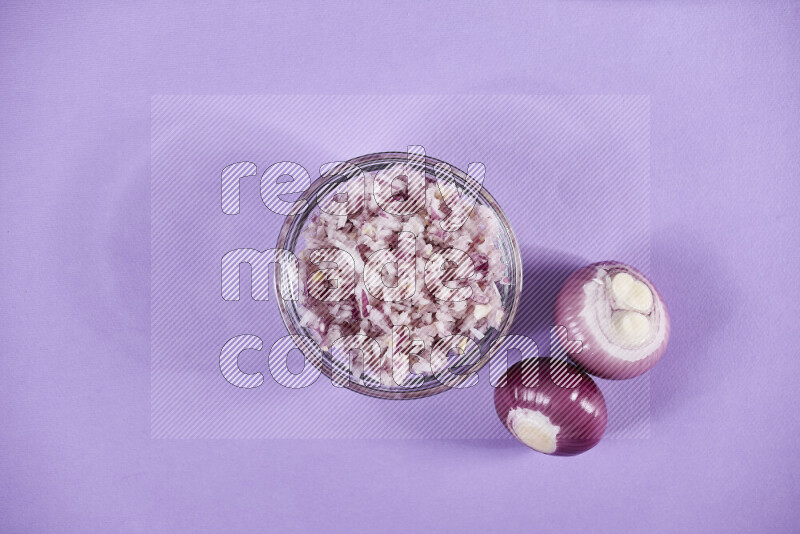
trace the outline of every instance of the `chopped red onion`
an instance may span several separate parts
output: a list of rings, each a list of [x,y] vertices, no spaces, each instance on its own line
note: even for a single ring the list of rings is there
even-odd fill
[[[378,342],[382,351],[380,369],[383,383],[387,384],[393,368],[429,375],[438,371],[438,361],[431,366],[431,351],[436,343],[455,334],[479,337],[502,323],[504,312],[497,284],[507,284],[506,267],[494,239],[499,230],[498,221],[490,207],[476,204],[468,219],[457,231],[444,231],[439,223],[451,212],[433,178],[426,178],[424,182],[427,190],[425,206],[410,215],[393,215],[381,209],[373,194],[373,181],[399,175],[391,168],[376,174],[364,173],[364,180],[352,180],[341,186],[354,200],[351,214],[327,208],[326,202],[338,195],[338,190],[320,201],[325,209],[313,213],[303,231],[304,246],[299,255],[301,280],[309,281],[309,275],[323,277],[311,259],[311,252],[317,249],[336,248],[349,252],[355,263],[355,289],[350,296],[338,302],[327,302],[312,298],[306,290],[301,296],[301,325],[309,329],[324,351],[342,336],[365,334]],[[399,254],[403,261],[412,261],[415,268],[416,284],[414,294],[402,301],[373,296],[375,284],[369,289],[364,283],[364,270],[371,255],[380,250],[397,248],[402,233],[405,245]],[[451,247],[467,253],[475,271],[469,279],[465,279],[465,264],[445,264],[448,268],[435,276],[450,288],[467,287],[471,289],[470,299],[458,301],[437,300],[421,276],[432,257]],[[411,356],[411,361],[392,361],[393,353],[399,359],[408,358],[406,351],[392,351],[392,325],[409,327],[412,339],[423,340],[425,349]],[[389,287],[399,281],[396,265],[388,264],[383,270],[383,279]],[[415,252],[411,258],[407,256],[409,233],[414,235]],[[364,368],[357,361],[354,368]]]
[[[509,368],[500,383],[505,385],[496,388],[494,396],[496,411],[501,421],[511,434],[528,447],[542,453],[559,456],[568,456],[583,453],[596,445],[604,434],[607,422],[607,407],[602,393],[590,377],[575,367],[563,361],[550,358],[533,358],[518,362]]]
[[[668,343],[670,332],[670,320],[666,307],[654,286],[643,274],[631,266],[619,262],[607,261],[590,265],[578,270],[569,277],[560,290],[556,300],[555,313],[555,324],[566,328],[569,340],[581,340],[580,348],[569,356],[589,373],[608,379],[624,379],[641,375],[653,367],[664,353]]]

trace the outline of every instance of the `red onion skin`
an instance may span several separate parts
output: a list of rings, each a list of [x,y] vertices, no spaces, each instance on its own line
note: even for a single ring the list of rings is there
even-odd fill
[[[619,262],[607,261],[592,264],[575,271],[562,286],[556,299],[554,319],[556,325],[566,328],[569,340],[581,340],[581,348],[579,352],[570,354],[571,359],[587,372],[601,378],[618,380],[636,377],[650,370],[660,359],[667,347],[671,329],[669,315],[660,294],[650,281],[641,272],[629,265]],[[653,295],[654,307],[659,307],[664,319],[665,334],[662,341],[648,356],[636,361],[624,361],[598,345],[598,333],[591,328],[580,314],[589,303],[582,288],[595,277],[598,268],[610,270],[623,270],[648,286]]]
[[[607,410],[605,401],[601,391],[589,376],[572,365],[562,361],[555,370],[556,377],[565,371],[569,385],[575,384],[574,387],[563,387],[554,382],[551,370],[557,360],[550,358],[534,358],[518,362],[510,367],[506,373],[505,386],[496,388],[494,394],[496,411],[501,421],[513,435],[508,415],[513,409],[522,408],[539,412],[560,428],[556,436],[556,450],[548,454],[555,456],[571,456],[583,453],[592,448],[601,440],[607,426]],[[525,375],[525,380],[530,383],[532,374],[539,377],[536,385],[528,386],[523,381],[523,370]],[[581,379],[570,378],[576,375]]]

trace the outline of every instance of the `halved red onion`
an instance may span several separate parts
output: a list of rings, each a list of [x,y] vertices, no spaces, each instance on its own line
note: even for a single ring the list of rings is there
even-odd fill
[[[574,272],[563,285],[558,294],[555,307],[555,324],[566,328],[569,340],[581,340],[580,348],[575,352],[570,352],[570,357],[587,372],[606,379],[625,379],[641,375],[653,367],[663,354],[667,346],[670,333],[669,315],[660,295],[651,282],[640,272],[629,265],[618,262],[607,261],[589,265]]]
[[[497,388],[494,395],[497,414],[509,432],[525,445],[539,452],[559,456],[568,456],[583,453],[596,445],[604,434],[607,422],[607,407],[601,391],[588,375],[564,361],[550,358],[533,358],[518,362],[509,368],[505,375],[505,385]]]

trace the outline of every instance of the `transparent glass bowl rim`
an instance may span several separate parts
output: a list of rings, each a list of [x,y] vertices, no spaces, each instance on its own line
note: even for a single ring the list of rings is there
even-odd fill
[[[486,365],[500,346],[495,341],[507,335],[513,323],[519,304],[522,287],[522,263],[518,241],[504,212],[494,198],[483,186],[477,190],[478,203],[489,206],[500,223],[500,232],[509,245],[508,255],[510,272],[510,302],[504,302],[505,315],[502,322],[488,347],[482,347],[481,357],[471,365],[463,369],[445,384],[432,379],[421,387],[371,387],[353,379],[348,379],[344,386],[353,391],[376,398],[400,400],[428,397],[455,388]],[[454,182],[460,187],[473,182],[465,172],[450,164],[429,156],[415,156],[413,160],[405,152],[379,152],[356,157],[330,169],[314,181],[310,186],[295,202],[295,209],[285,219],[279,233],[277,247],[293,253],[306,221],[317,206],[317,199],[333,190],[340,184],[350,179],[342,170],[353,165],[365,171],[377,170],[372,168],[401,163],[416,166],[423,166],[426,174],[434,175],[437,166],[446,165]],[[298,301],[288,301],[281,298],[279,276],[274,276],[274,289],[281,318],[290,335],[310,338],[299,325]],[[329,359],[317,351],[311,350],[307,344],[301,343],[296,346],[311,363],[329,379],[333,378],[333,370]]]

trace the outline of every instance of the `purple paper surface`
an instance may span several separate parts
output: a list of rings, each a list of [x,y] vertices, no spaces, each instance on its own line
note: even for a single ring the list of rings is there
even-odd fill
[[[0,467],[0,532],[400,532],[424,530],[438,532],[796,532],[800,521],[797,440],[800,431],[797,345],[799,232],[800,61],[800,8],[797,3],[654,3],[624,2],[512,4],[483,8],[459,5],[283,4],[176,3],[151,6],[17,2],[0,7],[0,146],[2,239],[0,329],[2,344]],[[607,440],[582,456],[563,459],[533,453],[512,440],[450,439],[151,439],[150,226],[151,96],[163,94],[225,95],[406,94],[614,94],[648,96],[650,153],[649,266],[643,266],[669,305],[674,328],[668,352],[650,374],[649,438]],[[332,140],[316,147],[303,143],[314,136],[294,135],[284,144],[325,158],[362,155],[359,143],[382,145],[383,139]],[[462,157],[481,160],[468,146],[520,159],[521,141],[471,133]],[[544,224],[522,199],[502,199],[517,233],[529,236]],[[542,268],[601,259],[589,251],[542,257]],[[589,188],[568,191],[589,210],[605,191]],[[576,210],[575,229],[586,217]]]

